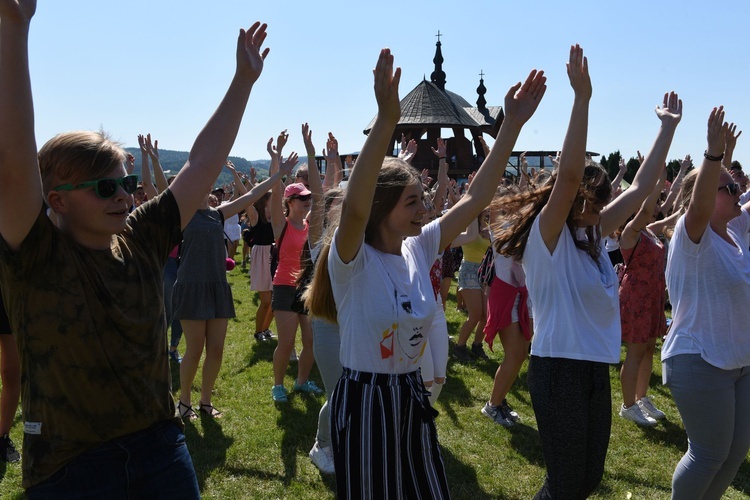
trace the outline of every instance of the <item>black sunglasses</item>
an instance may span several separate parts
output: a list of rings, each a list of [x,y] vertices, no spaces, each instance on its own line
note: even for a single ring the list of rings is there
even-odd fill
[[[291,198],[291,199],[295,199],[305,202],[310,200],[312,195],[310,194],[306,195],[293,195]]]
[[[718,188],[719,191],[723,190],[721,189],[726,189],[728,193],[732,196],[734,196],[740,191],[740,187],[738,183],[731,183],[726,185],[725,185]]]
[[[110,198],[116,194],[118,186],[122,186],[124,190],[127,194],[133,194],[138,187],[138,176],[134,174],[118,178],[106,178],[89,181],[74,185],[72,184],[66,184],[55,187],[53,190],[61,190],[66,191],[82,189],[93,186],[96,194],[99,198],[106,199]]]

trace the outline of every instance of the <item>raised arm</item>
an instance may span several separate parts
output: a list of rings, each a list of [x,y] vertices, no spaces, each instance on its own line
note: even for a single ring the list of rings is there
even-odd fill
[[[609,234],[615,230],[636,211],[652,191],[657,180],[663,168],[673,137],[682,115],[682,102],[676,93],[670,92],[664,95],[663,105],[656,108],[656,113],[661,122],[654,144],[642,163],[630,187],[601,211],[601,224],[602,234]]]
[[[689,238],[695,243],[699,243],[709,223],[714,210],[721,168],[722,155],[725,149],[725,141],[729,126],[724,120],[725,113],[723,106],[712,109],[708,120],[707,145],[702,164],[698,172],[691,198],[685,217],[685,227]]]
[[[278,182],[272,186],[271,197],[269,201],[270,206],[271,222],[274,235],[274,239],[278,240],[280,236],[286,221],[283,211],[283,194],[284,186],[282,182]],[[284,129],[280,134],[277,140],[277,147],[273,147],[273,137],[268,142],[267,149],[271,158],[271,164],[269,168],[269,175],[272,175],[279,171],[281,162],[281,151],[289,136]],[[292,163],[293,167],[297,162],[297,156],[294,152],[287,161]]]
[[[528,163],[526,159],[526,152],[522,152],[519,158],[519,166],[518,170],[520,179],[519,180],[519,188],[525,188],[529,183],[529,176],[527,171],[528,167]]]
[[[36,1],[0,0],[0,234],[11,249],[18,249],[30,230],[41,210],[44,198],[38,164],[34,128],[34,113],[28,63],[28,37],[30,21],[35,11]]]
[[[613,191],[621,186],[621,183],[624,178],[624,176],[627,171],[627,165],[622,156],[619,161],[619,170],[614,180],[612,181],[611,186]]]
[[[569,124],[559,158],[556,180],[547,203],[542,209],[539,216],[539,223],[541,235],[549,251],[554,252],[560,234],[564,227],[569,213],[574,202],[585,170],[586,147],[589,107],[592,91],[587,59],[583,54],[583,50],[579,45],[571,46],[567,71],[569,80],[574,92],[574,101]]]
[[[505,97],[505,117],[492,148],[477,172],[466,193],[448,212],[439,219],[441,234],[440,248],[444,248],[460,234],[479,213],[491,203],[498,185],[502,178],[509,158],[522,127],[535,112],[546,90],[546,79],[542,71],[532,70],[523,84],[519,83],[510,88]]]
[[[469,223],[469,224],[465,230],[457,236],[449,245],[453,248],[465,245],[470,243],[477,239],[480,233],[479,228],[479,223],[476,219]]]
[[[342,165],[339,153],[338,142],[334,135],[329,131],[326,147],[323,151],[323,154],[326,158],[326,169],[325,178],[322,185],[324,192],[334,187],[337,187],[343,178],[342,171]]]
[[[234,183],[233,196],[237,199],[249,191],[245,186],[233,163],[228,159],[225,164],[232,174]]]
[[[651,193],[642,204],[639,210],[633,219],[627,223],[620,237],[620,249],[629,249],[634,247],[640,237],[641,231],[650,223],[666,178],[666,169],[662,169],[662,172],[657,181]]]
[[[157,196],[158,192],[152,180],[149,164],[149,156],[145,137],[139,133],[138,138],[138,142],[141,153],[141,179],[144,191],[148,200],[152,199]]]
[[[278,184],[282,177],[290,174],[293,167],[296,162],[285,162],[280,165],[280,169],[268,178],[229,203],[222,205],[219,209],[223,214],[225,219],[237,214],[258,200],[275,185]]]
[[[154,178],[157,192],[160,193],[167,189],[168,185],[168,181],[160,164],[159,158],[158,139],[152,143],[150,132],[146,137],[146,146],[154,171]]]
[[[439,163],[437,185],[432,200],[437,212],[438,217],[444,208],[449,181],[448,174],[448,169],[446,157],[446,151],[447,149],[445,141],[441,138],[437,138],[437,143],[438,149],[431,148],[433,153],[438,157]]]
[[[352,169],[344,198],[339,228],[335,242],[337,253],[344,263],[348,263],[355,257],[363,241],[365,229],[369,218],[379,172],[388,149],[395,125],[400,117],[400,110],[398,90],[401,73],[400,68],[393,69],[393,57],[387,48],[381,50],[374,72],[374,89],[378,107],[378,113],[370,133],[367,137],[356,162],[356,168]]]
[[[679,194],[683,181],[688,169],[693,164],[689,153],[680,163],[680,168],[676,177],[674,178],[667,197],[660,207],[660,211],[666,216],[672,208]]]
[[[233,145],[253,86],[262,72],[264,60],[269,52],[269,48],[261,49],[266,36],[266,25],[256,22],[247,31],[241,29],[238,37],[236,55],[237,62],[234,76],[225,96],[215,112],[196,139],[190,152],[188,160],[170,187],[179,206],[183,228],[187,225],[213,183],[218,176]]]
[[[306,123],[302,125],[302,132],[308,159],[308,180],[309,188],[312,194],[312,205],[309,223],[308,237],[311,247],[315,245],[320,239],[323,233],[324,219],[324,190],[315,158],[315,149],[312,140],[312,132],[308,124]],[[335,139],[329,132],[329,152],[331,149],[331,138]],[[337,149],[335,153],[338,157]]]

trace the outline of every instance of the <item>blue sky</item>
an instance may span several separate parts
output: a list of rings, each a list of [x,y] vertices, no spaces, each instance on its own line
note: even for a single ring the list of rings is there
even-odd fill
[[[605,154],[620,149],[626,158],[648,150],[660,124],[653,110],[667,90],[676,90],[684,100],[684,115],[668,158],[690,154],[699,159],[705,147],[706,121],[712,106],[724,104],[728,119],[746,130],[739,140],[734,158],[750,164],[750,101],[745,93],[749,74],[747,26],[750,8],[745,1],[731,0],[720,3],[698,1],[564,2],[514,2],[476,0],[472,2],[347,2],[341,1],[297,2],[134,0],[123,2],[70,0],[40,1],[31,31],[30,56],[39,146],[59,131],[103,128],[127,146],[137,146],[136,134],[150,132],[164,149],[189,150],[193,140],[222,97],[232,76],[237,31],[258,19],[268,23],[270,55],[253,93],[233,153],[251,160],[265,158],[266,140],[286,127],[291,133],[288,150],[304,151],[299,124],[310,122],[319,152],[328,130],[339,138],[341,152],[359,150],[365,137],[362,132],[376,112],[371,73],[381,47],[390,47],[403,71],[400,93],[402,97],[432,71],[437,30],[441,30],[448,89],[475,102],[480,70],[484,72],[488,105],[501,105],[508,88],[534,68],[543,69],[548,77],[548,91],[538,111],[524,129],[516,145],[517,150],[557,149],[563,141],[573,96],[564,70],[570,44],[581,43],[588,57],[594,92],[591,105],[588,149]]]

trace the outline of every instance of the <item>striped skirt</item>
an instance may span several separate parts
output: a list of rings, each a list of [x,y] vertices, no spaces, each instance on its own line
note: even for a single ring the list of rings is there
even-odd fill
[[[437,413],[431,406],[419,371],[403,374],[381,374],[361,372],[345,368],[331,399],[331,426],[338,499],[450,499],[444,465],[438,442],[434,419]]]

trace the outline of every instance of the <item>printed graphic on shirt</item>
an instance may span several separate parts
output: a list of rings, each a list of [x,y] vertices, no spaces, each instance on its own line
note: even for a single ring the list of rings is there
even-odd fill
[[[394,355],[394,340],[395,334],[398,328],[398,323],[394,323],[390,328],[383,331],[382,335],[383,337],[380,344],[381,359],[388,359]]]

